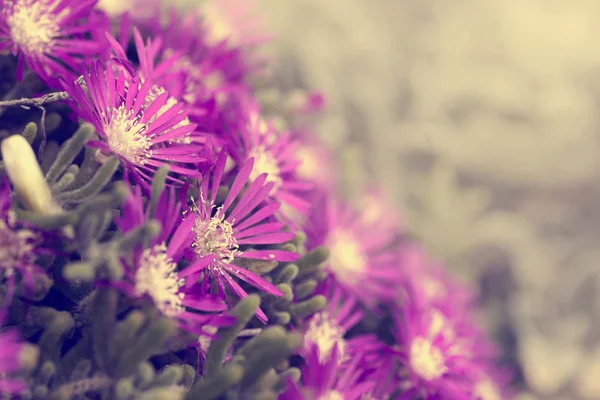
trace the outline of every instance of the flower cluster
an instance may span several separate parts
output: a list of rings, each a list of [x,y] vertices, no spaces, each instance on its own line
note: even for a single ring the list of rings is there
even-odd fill
[[[267,38],[247,16],[247,1],[210,1],[194,12],[183,14],[155,1],[144,10],[111,6],[110,2],[58,0],[5,0],[0,15],[0,68],[14,87],[0,86],[0,128],[10,136],[2,142],[3,167],[7,174],[0,183],[0,234],[1,308],[3,356],[0,360],[0,392],[22,398],[155,399],[243,398],[328,399],[505,399],[505,376],[495,368],[496,350],[472,318],[475,296],[429,260],[421,248],[406,240],[402,225],[376,186],[355,202],[338,196],[332,152],[310,134],[305,122],[322,110],[323,96],[314,93],[294,94],[285,111],[272,113],[251,82],[258,75],[266,76],[257,47]]]

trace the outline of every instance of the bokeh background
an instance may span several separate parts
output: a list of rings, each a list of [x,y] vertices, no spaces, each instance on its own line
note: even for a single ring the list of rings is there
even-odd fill
[[[261,17],[275,39],[268,51],[276,62],[274,72],[282,88],[298,86],[324,91],[330,105],[317,125],[320,136],[336,150],[344,175],[346,192],[360,191],[370,181],[377,180],[403,215],[405,227],[456,274],[480,287],[484,306],[483,320],[505,347],[505,357],[519,364],[520,399],[559,400],[600,400],[600,261],[600,125],[600,0],[257,0]],[[196,6],[195,0],[183,0],[186,6]]]

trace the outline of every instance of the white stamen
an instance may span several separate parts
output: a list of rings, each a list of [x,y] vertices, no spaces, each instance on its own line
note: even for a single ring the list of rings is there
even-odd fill
[[[280,169],[277,160],[271,152],[267,151],[264,146],[257,146],[251,150],[249,157],[254,157],[254,164],[249,179],[252,181],[262,174],[267,173],[267,177],[266,182],[274,182],[273,192],[276,192],[281,186],[283,182],[282,178],[280,176]]]
[[[139,116],[133,116],[132,111],[127,110],[123,104],[118,109],[114,109],[109,119],[109,123],[104,127],[104,132],[107,138],[108,144],[113,152],[121,156],[132,163],[144,165],[151,154],[150,148],[152,145],[151,140],[145,134],[148,125],[141,123]]]
[[[434,346],[428,338],[418,337],[413,340],[410,349],[410,364],[414,372],[422,378],[429,381],[440,377],[448,371],[448,369],[445,364],[445,360],[441,350]]]
[[[233,234],[233,228],[232,223],[226,220],[221,207],[217,209],[216,215],[209,220],[204,220],[197,218],[193,229],[196,235],[195,241],[193,245],[195,252],[200,256],[215,255],[218,262],[227,264],[231,263],[239,252],[239,247]]]
[[[342,328],[331,321],[326,313],[318,313],[313,316],[310,322],[304,337],[305,343],[311,343],[316,345],[318,349],[319,363],[325,363],[331,356],[334,348],[337,344],[339,353],[339,362],[343,359],[345,348],[345,341],[343,337],[344,332]]]
[[[42,54],[50,50],[53,45],[54,38],[58,36],[60,32],[60,27],[58,23],[61,14],[54,14],[52,5],[44,1],[23,1],[17,0],[12,2],[14,5],[13,13],[7,17],[7,23],[9,27],[12,40],[16,44],[25,52],[29,54],[38,55]],[[67,8],[61,12],[64,13],[69,10]]]
[[[357,283],[364,273],[367,265],[367,258],[358,241],[352,234],[340,229],[330,234],[327,241],[327,246],[330,251],[329,267],[338,279],[350,283]]]
[[[325,394],[319,397],[319,400],[344,400],[344,397],[342,393],[336,390],[330,390]]]
[[[135,292],[137,296],[148,294],[153,300],[158,309],[165,315],[171,317],[179,315],[185,310],[182,301],[185,295],[179,291],[185,282],[184,279],[180,279],[176,271],[176,264],[166,255],[166,246],[162,244],[153,247],[144,251],[139,262],[139,267],[135,279]]]

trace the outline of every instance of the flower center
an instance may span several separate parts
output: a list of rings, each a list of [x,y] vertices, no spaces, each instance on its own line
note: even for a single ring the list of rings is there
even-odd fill
[[[418,337],[413,340],[410,349],[410,364],[414,372],[422,378],[429,381],[440,377],[449,370],[445,365],[445,360],[441,351],[431,343],[431,341],[422,337]]]
[[[326,313],[320,313],[314,315],[310,322],[304,337],[305,343],[312,343],[316,345],[318,349],[319,362],[322,364],[326,362],[330,357],[335,345],[337,345],[340,357],[339,362],[342,359],[345,348],[345,341],[343,338],[343,331],[341,327],[331,322]]]
[[[114,153],[124,158],[131,163],[144,165],[150,154],[151,140],[144,134],[148,125],[140,123],[140,118],[132,115],[132,112],[127,110],[123,104],[117,109],[113,110],[108,123],[104,126],[104,130],[108,144]]]
[[[366,268],[367,258],[362,249],[359,243],[354,236],[349,233],[342,230],[338,230],[330,234],[327,245],[330,251],[330,268],[339,280],[351,283],[356,283],[363,274]]]
[[[8,16],[7,23],[9,27],[12,40],[16,44],[26,53],[38,55],[48,51],[52,46],[53,40],[59,33],[60,29],[57,20],[61,15],[53,13],[52,7],[46,1],[36,1],[16,0],[12,14]]]
[[[344,400],[344,397],[342,393],[336,390],[331,390],[319,397],[319,400]]]
[[[185,295],[179,291],[186,281],[180,278],[175,270],[177,266],[166,254],[166,245],[162,244],[145,250],[141,256],[135,278],[135,295],[140,296],[147,293],[153,300],[158,309],[165,315],[169,317],[177,316],[185,310],[182,301]]]
[[[296,155],[301,162],[297,169],[298,175],[302,178],[312,180],[319,178],[322,170],[319,165],[319,160],[315,153],[309,147],[305,146],[299,146],[296,151]]]
[[[31,254],[34,247],[30,240],[35,237],[34,233],[27,229],[13,230],[5,221],[0,219],[0,267],[5,270],[7,275],[12,274],[13,270],[22,262],[24,258]],[[14,213],[9,210],[9,219],[14,218]]]
[[[264,173],[268,173],[266,182],[273,182],[274,186],[273,191],[275,192],[279,189],[283,182],[280,176],[280,171],[277,159],[273,156],[271,152],[267,151],[264,146],[259,146],[252,149],[250,153],[249,157],[254,157],[254,164],[253,169],[250,175],[250,180],[254,180]]]
[[[197,254],[201,257],[209,255],[215,255],[218,261],[227,264],[231,263],[239,252],[239,247],[236,242],[233,232],[233,226],[229,221],[225,220],[225,216],[221,212],[221,208],[219,208],[216,215],[209,220],[204,220],[197,218],[193,229],[196,236],[193,246]]]
[[[503,400],[495,384],[488,378],[485,378],[476,383],[474,390],[474,398],[478,400]]]

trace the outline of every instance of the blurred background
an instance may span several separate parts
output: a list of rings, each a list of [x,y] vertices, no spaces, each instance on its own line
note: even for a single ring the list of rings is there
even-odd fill
[[[600,267],[600,211],[599,109],[600,105],[600,0],[523,0],[508,2],[493,0],[258,0],[260,14],[274,37],[270,50],[275,61],[274,72],[283,88],[297,86],[324,91],[330,104],[318,126],[318,134],[335,149],[345,172],[346,192],[360,191],[371,180],[377,181],[401,211],[406,228],[457,275],[480,287],[485,307],[482,319],[506,348],[506,357],[518,363],[521,400],[600,400]]]

